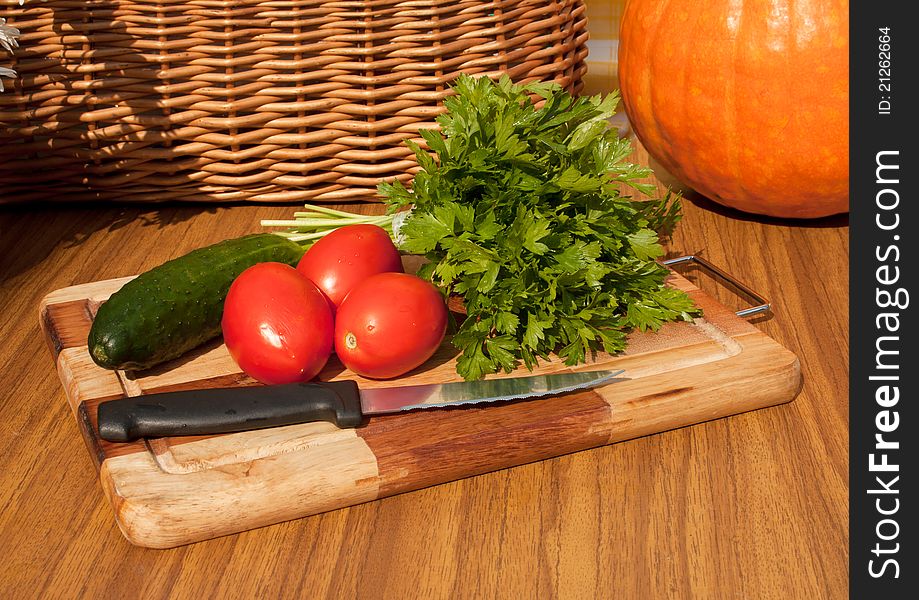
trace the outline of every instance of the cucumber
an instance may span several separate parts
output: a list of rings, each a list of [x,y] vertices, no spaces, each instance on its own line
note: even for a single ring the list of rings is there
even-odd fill
[[[96,364],[104,368],[127,370],[145,369],[177,357],[220,334],[224,301],[233,280],[248,267],[261,262],[278,262],[295,265],[305,251],[297,244],[275,234],[261,233],[221,242],[169,261],[142,274],[127,283],[99,307],[88,337],[90,355]]]

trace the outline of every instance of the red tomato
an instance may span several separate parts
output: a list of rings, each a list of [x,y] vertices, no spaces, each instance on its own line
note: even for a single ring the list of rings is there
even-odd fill
[[[415,276],[401,273],[385,273],[372,276],[354,288],[339,307],[336,317],[334,345],[336,352],[343,364],[356,373],[369,378],[384,379],[399,376],[421,365],[436,351],[444,337],[447,324],[447,311],[443,297],[432,284]]]
[[[255,265],[245,270],[232,284],[225,301],[222,326],[225,343],[231,355],[243,371],[260,382],[267,384],[291,383],[310,380],[316,376],[328,360],[332,347],[333,317],[327,301],[318,287],[292,267],[281,263],[269,262]]]
[[[319,287],[325,294],[333,306],[333,313],[351,290],[359,283],[373,275],[385,272],[404,272],[399,253],[386,231],[378,226],[370,224],[360,224],[341,227],[319,240],[307,251],[296,268]]]

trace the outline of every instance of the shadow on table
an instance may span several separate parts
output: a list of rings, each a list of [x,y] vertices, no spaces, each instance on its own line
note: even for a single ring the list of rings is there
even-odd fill
[[[800,219],[778,218],[744,212],[721,205],[693,191],[686,191],[683,196],[685,201],[689,202],[702,209],[736,220],[750,222],[755,222],[773,225],[781,225],[806,228],[834,228],[845,227],[849,225],[849,214],[841,214],[815,219]]]
[[[184,222],[203,212],[213,213],[229,204],[177,202],[159,204],[131,205],[100,202],[75,204],[59,203],[28,203],[0,205],[0,285],[43,261],[58,247],[71,248],[81,245],[98,232],[113,232],[140,221],[142,227],[153,227],[158,229]]]

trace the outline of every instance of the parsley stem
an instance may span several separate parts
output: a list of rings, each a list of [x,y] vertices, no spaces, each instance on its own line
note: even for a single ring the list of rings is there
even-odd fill
[[[368,215],[359,215],[355,213],[348,212],[330,208],[325,206],[305,204],[304,207],[308,209],[312,212],[321,213],[329,215],[345,217],[349,218],[366,216]],[[293,213],[297,216],[305,213]]]
[[[300,229],[308,229],[318,227],[338,227],[355,224],[375,224],[391,222],[391,217],[384,216],[380,217],[357,219],[320,219],[300,218],[293,220],[262,220],[260,225],[270,227],[290,227]]]
[[[259,223],[264,227],[283,227],[287,230],[273,232],[296,242],[310,242],[327,235],[339,227],[358,224],[371,224],[380,226],[391,234],[393,215],[365,215],[337,210],[322,206],[305,204],[306,211],[299,211],[294,213],[294,219],[288,220],[265,219]]]

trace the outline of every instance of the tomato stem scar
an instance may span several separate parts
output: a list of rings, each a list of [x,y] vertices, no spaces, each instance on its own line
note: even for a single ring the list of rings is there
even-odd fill
[[[347,349],[352,350],[358,346],[356,336],[352,332],[348,332],[345,336],[345,345]]]

